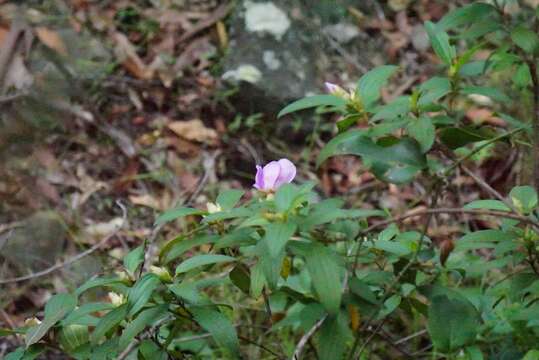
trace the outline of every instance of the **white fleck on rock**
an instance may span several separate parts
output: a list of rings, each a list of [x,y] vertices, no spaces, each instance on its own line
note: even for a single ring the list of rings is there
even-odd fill
[[[359,36],[360,32],[357,26],[349,23],[339,23],[331,25],[325,26],[323,30],[326,34],[330,36],[340,43],[347,43],[353,39]]]
[[[289,28],[291,24],[289,19],[285,12],[277,7],[271,2],[254,3],[250,2],[246,2],[245,7],[246,7],[245,20],[246,29],[250,32],[264,33],[268,33],[274,36],[279,41]]]
[[[271,70],[275,70],[279,69],[281,65],[281,61],[277,58],[274,51],[270,50],[266,50],[263,54],[263,60],[266,66]]]
[[[230,80],[238,82],[243,81],[251,83],[256,83],[262,78],[262,74],[259,69],[252,65],[248,64],[242,64],[237,69],[228,71],[223,74],[222,77],[225,80]]]

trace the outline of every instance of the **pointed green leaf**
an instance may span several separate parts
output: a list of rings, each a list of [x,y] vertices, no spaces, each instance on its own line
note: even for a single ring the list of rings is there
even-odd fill
[[[128,273],[132,275],[134,274],[136,270],[139,266],[144,260],[144,246],[142,245],[132,250],[125,256],[123,264]]]
[[[201,215],[207,213],[201,210],[192,208],[184,207],[179,207],[181,208],[172,209],[165,212],[158,217],[155,222],[155,225],[160,225],[182,217],[193,215]]]
[[[314,288],[322,304],[330,314],[336,314],[340,307],[342,292],[342,287],[340,277],[341,267],[337,259],[336,254],[326,247],[321,245],[316,244],[308,251],[306,258],[307,268],[311,277]]]
[[[539,38],[537,34],[533,31],[526,27],[522,25],[517,27],[511,31],[511,38],[515,44],[523,50],[528,53],[534,53],[537,49],[539,45]]]
[[[159,279],[155,274],[151,273],[147,273],[140,278],[129,291],[128,295],[129,315],[131,316],[135,314],[144,307],[152,295],[154,290],[158,287],[161,283]]]
[[[344,110],[348,101],[340,97],[332,95],[315,95],[313,96],[307,97],[296,101],[288,105],[279,112],[278,117],[279,118],[285,115],[301,110],[323,106],[331,106],[337,108],[337,110]]]
[[[455,58],[456,54],[455,48],[450,45],[449,38],[448,34],[444,31],[428,20],[425,24],[425,28],[429,37],[433,49],[437,56],[447,65],[451,65],[453,58]]]
[[[160,305],[142,311],[135,319],[128,323],[121,335],[118,346],[121,350],[125,349],[134,338],[138,334],[151,324],[159,320],[166,314],[168,305]]]
[[[216,201],[218,205],[220,205],[223,210],[229,210],[233,208],[238,203],[242,196],[243,196],[244,192],[243,190],[232,189],[230,190],[226,190],[220,193],[217,198]]]
[[[232,257],[224,255],[216,254],[204,254],[202,255],[197,255],[190,258],[181,263],[176,269],[176,274],[183,273],[202,266],[219,263],[230,262],[236,261],[236,259]]]
[[[48,330],[61,320],[75,308],[77,303],[77,300],[75,296],[70,294],[57,294],[50,298],[45,307],[43,321],[38,325],[32,328],[30,328],[26,334],[25,343],[27,348],[36,343],[48,332]]]
[[[438,351],[447,352],[455,351],[469,344],[474,342],[480,325],[479,317],[477,311],[472,304],[464,300],[455,298],[451,299],[446,295],[438,295],[433,298],[428,311],[428,330],[435,347]]]
[[[235,327],[233,326],[228,318],[220,312],[206,307],[190,309],[196,322],[203,328],[210,333],[216,342],[221,346],[229,351],[230,355],[235,358],[239,358],[239,343]]]
[[[393,65],[383,65],[375,68],[364,74],[359,80],[357,86],[357,93],[363,105],[368,108],[380,98],[380,89],[386,84],[390,77],[394,74],[398,67]]]

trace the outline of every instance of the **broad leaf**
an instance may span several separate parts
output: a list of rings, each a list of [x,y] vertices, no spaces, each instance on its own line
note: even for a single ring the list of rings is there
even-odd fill
[[[433,49],[437,56],[447,65],[451,65],[453,58],[455,58],[456,54],[455,48],[449,44],[449,37],[447,33],[428,20],[425,24],[425,28],[429,37]]]
[[[239,201],[245,192],[242,190],[232,189],[230,190],[226,190],[220,193],[217,198],[216,201],[218,205],[220,205],[223,210],[229,210],[233,208]]]
[[[331,106],[337,108],[337,110],[344,110],[348,101],[340,97],[332,95],[315,95],[298,100],[288,105],[279,112],[278,117],[281,117],[288,114],[301,110],[323,106]]]
[[[430,118],[426,116],[422,116],[417,119],[412,119],[409,123],[407,129],[410,136],[417,140],[420,145],[422,153],[425,153],[430,150],[434,142],[435,138],[435,128]]]
[[[506,102],[510,100],[508,96],[501,91],[495,88],[490,87],[474,86],[465,86],[459,91],[463,94],[467,94],[468,95],[473,94],[477,94],[489,97],[490,98],[495,101]]]
[[[139,265],[143,263],[144,259],[144,247],[145,246],[141,245],[131,251],[125,256],[124,261],[123,263],[126,270],[127,270],[129,274],[133,275],[139,266]]]
[[[161,283],[159,279],[155,274],[151,273],[147,273],[136,282],[133,287],[129,289],[128,298],[129,314],[130,316],[135,314],[144,307],[152,295],[154,291]]]
[[[480,321],[477,311],[470,302],[460,299],[454,298],[450,299],[447,295],[438,295],[433,298],[428,311],[428,330],[433,342],[434,346],[438,351],[445,352],[450,352],[455,351],[469,344],[474,342],[480,325]]]
[[[446,14],[436,25],[440,30],[445,31],[451,29],[457,29],[464,25],[471,25],[492,13],[496,13],[496,8],[489,4],[480,2],[479,2],[460,7]]]
[[[93,344],[97,344],[102,337],[113,328],[119,324],[127,315],[129,309],[127,304],[124,304],[107,313],[98,323],[90,337],[90,339]]]
[[[511,31],[511,38],[515,44],[523,50],[528,53],[534,53],[537,49],[539,45],[539,39],[538,35],[527,27],[523,26],[519,26]]]
[[[206,307],[190,309],[196,322],[203,328],[210,333],[216,342],[221,346],[229,351],[230,355],[235,358],[239,358],[239,343],[235,327],[233,326],[228,318],[220,312]]]
[[[505,204],[501,201],[497,200],[476,200],[464,206],[465,209],[484,209],[491,210],[506,211],[510,211],[511,209]]]
[[[199,267],[211,264],[221,263],[228,262],[232,262],[236,260],[235,258],[229,256],[217,254],[204,254],[202,255],[197,255],[190,258],[181,263],[176,269],[176,274],[187,272],[198,267]]]
[[[342,292],[342,286],[340,278],[341,267],[335,253],[325,246],[315,244],[307,254],[306,259],[307,268],[311,277],[314,288],[321,303],[330,314],[337,314],[340,307]]]
[[[292,223],[284,223],[276,222],[268,225],[265,229],[266,232],[264,238],[262,240],[268,250],[269,256],[276,260],[285,248],[286,244],[290,238],[295,233],[296,229],[296,225]]]
[[[374,68],[362,76],[359,80],[357,86],[357,93],[362,103],[367,109],[380,98],[380,90],[399,67],[392,65],[385,65]]]
[[[149,325],[156,322],[166,314],[167,309],[168,305],[162,305],[153,307],[140,312],[140,314],[126,326],[120,338],[118,347],[122,350],[129,345],[129,344],[134,338],[137,335],[142,331]]]
[[[509,195],[514,205],[517,209],[523,213],[527,214],[533,211],[537,207],[538,201],[538,197],[535,189],[530,186],[517,186],[512,189]]]
[[[61,320],[76,307],[77,301],[76,297],[70,294],[57,294],[50,298],[45,307],[43,321],[38,325],[32,328],[30,328],[26,334],[25,343],[27,348],[36,343],[48,332],[48,330]]]
[[[184,207],[179,207],[181,208],[172,209],[165,212],[158,217],[155,222],[155,225],[160,225],[182,217],[193,215],[201,215],[207,213],[201,210],[192,208]]]

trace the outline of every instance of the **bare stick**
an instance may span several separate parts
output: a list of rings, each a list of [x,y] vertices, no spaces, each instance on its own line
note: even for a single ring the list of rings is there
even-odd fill
[[[311,337],[316,333],[326,319],[327,317],[327,313],[325,316],[316,322],[313,326],[308,332],[304,334],[298,343],[292,357],[292,360],[300,360],[301,358],[302,353],[305,346],[308,342]]]

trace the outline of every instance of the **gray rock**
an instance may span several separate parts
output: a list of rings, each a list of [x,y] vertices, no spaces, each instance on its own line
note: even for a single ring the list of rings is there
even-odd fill
[[[236,6],[236,13],[233,17],[231,28],[231,37],[230,48],[224,62],[224,71],[222,78],[228,82],[239,85],[240,109],[248,113],[253,112],[275,113],[284,104],[292,99],[302,98],[308,91],[317,91],[316,82],[317,72],[316,65],[311,62],[316,57],[316,51],[312,43],[313,38],[309,35],[301,24],[293,20],[290,15],[291,7],[283,0],[271,2],[267,1],[259,2],[243,1]]]
[[[347,67],[341,51],[349,51],[349,58],[362,64],[363,69],[372,67],[373,52],[379,52],[380,47],[366,34],[362,34],[349,15],[347,6],[365,7],[360,1],[344,0],[337,4],[331,0],[322,0],[314,2],[305,0],[243,0],[238,2],[230,21],[230,46],[223,60],[223,72],[222,77],[226,83],[235,84],[240,91],[231,99],[237,110],[245,114],[262,113],[272,120],[283,106],[306,95],[323,92],[323,82],[328,79],[328,72],[339,73],[341,69],[336,69],[332,57],[337,57]],[[352,79],[362,74],[353,74]]]
[[[22,274],[43,270],[55,264],[62,256],[66,238],[66,229],[62,220],[55,212],[49,211],[43,211],[36,213],[24,221],[21,226],[15,229],[0,251],[0,255],[14,268],[17,273]]]

